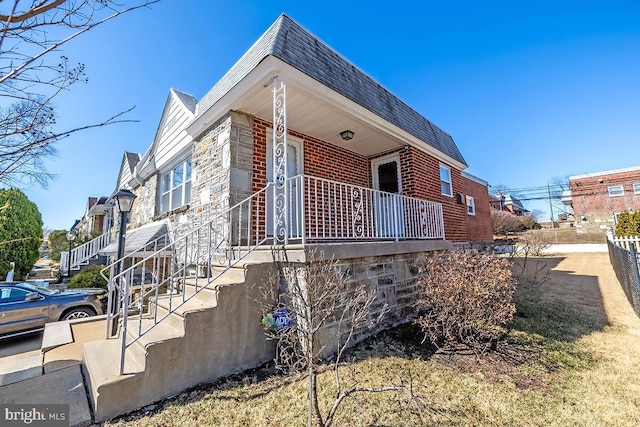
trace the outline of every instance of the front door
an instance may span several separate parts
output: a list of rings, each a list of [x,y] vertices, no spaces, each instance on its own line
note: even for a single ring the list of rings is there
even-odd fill
[[[398,155],[390,155],[372,161],[373,188],[380,191],[375,193],[374,202],[374,216],[376,223],[376,229],[377,237],[386,238],[399,238],[404,232],[404,220],[402,199],[400,195],[402,191],[401,185],[400,160]]]
[[[286,184],[289,197],[289,214],[287,220],[288,238],[293,239],[301,237],[302,209],[301,195],[299,189],[298,181],[290,180]],[[288,149],[287,154],[287,175],[290,179],[302,173],[302,141],[288,137],[287,140]],[[267,235],[273,237],[274,224],[273,216],[274,218],[274,192],[270,190],[267,194],[266,221]],[[273,185],[274,181],[273,154],[273,136],[268,133],[267,144],[267,155],[266,159],[267,167],[267,181]]]

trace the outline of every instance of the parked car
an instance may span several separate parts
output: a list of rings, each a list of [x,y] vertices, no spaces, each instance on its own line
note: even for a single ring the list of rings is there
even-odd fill
[[[89,288],[60,291],[39,286],[33,283],[21,282],[0,282],[0,337],[7,337],[42,329],[47,322],[83,318],[105,313],[107,294],[105,290]]]

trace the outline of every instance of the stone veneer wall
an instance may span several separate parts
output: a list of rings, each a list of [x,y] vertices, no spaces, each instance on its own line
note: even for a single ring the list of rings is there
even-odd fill
[[[208,221],[213,215],[221,210],[233,205],[251,195],[250,180],[252,169],[252,159],[253,155],[251,117],[244,114],[231,111],[225,115],[194,141],[192,160],[192,190],[191,201],[181,221],[178,215],[168,215],[175,230],[185,232]]]
[[[137,196],[134,202],[131,215],[132,215],[130,224],[132,228],[135,228],[153,221],[156,211],[157,199],[157,191],[159,178],[158,174],[155,174],[151,177],[140,186],[133,189],[133,191]]]
[[[351,344],[359,342],[384,330],[410,321],[415,316],[414,305],[418,279],[418,266],[422,264],[425,257],[435,252],[426,250],[425,251],[379,256],[371,256],[343,259],[338,259],[337,264],[341,274],[345,275],[347,284],[345,294],[351,293],[359,286],[364,285],[368,291],[375,293],[375,299],[369,314],[370,321],[379,317],[383,319],[371,328],[367,324],[355,331]],[[337,337],[339,332],[342,339],[349,333],[350,325],[345,323],[340,325],[340,316],[344,310],[343,305],[336,308],[336,314],[328,320],[316,335],[316,349],[325,346],[322,357],[327,357],[337,351]],[[301,263],[286,263],[283,268],[305,269],[305,265]],[[306,277],[300,271],[296,277]]]
[[[191,203],[184,213],[177,215],[169,215],[175,237],[182,235],[206,223],[221,211],[251,196],[251,187],[253,154],[252,117],[245,114],[231,111],[215,123],[199,137],[195,139],[192,157],[192,188]],[[203,235],[203,240],[208,237]]]
[[[169,219],[174,238],[185,234],[210,220],[216,213],[245,199],[253,194],[251,186],[253,171],[253,118],[245,114],[231,111],[215,123],[210,128],[194,141],[192,152],[192,185],[191,200],[189,204],[164,214],[156,215],[159,183],[159,174],[155,174],[141,185],[132,190],[137,196],[131,213],[130,230],[153,221]],[[118,229],[118,215],[116,215],[114,229]]]

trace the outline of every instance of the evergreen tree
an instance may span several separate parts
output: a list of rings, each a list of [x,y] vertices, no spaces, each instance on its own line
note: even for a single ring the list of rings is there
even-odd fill
[[[15,278],[25,277],[31,270],[39,257],[39,251],[42,241],[42,228],[43,224],[40,212],[35,204],[29,200],[23,192],[17,189],[0,190],[0,280],[3,280],[11,269],[10,262],[15,262]]]
[[[50,252],[50,256],[52,260],[58,262],[60,261],[61,253],[62,252],[68,251],[69,243],[66,237],[67,230],[53,230],[49,235],[48,240]]]
[[[631,213],[628,211],[624,211],[619,214],[617,224],[615,230],[615,235],[623,237],[631,237],[640,235],[640,211],[638,211]]]

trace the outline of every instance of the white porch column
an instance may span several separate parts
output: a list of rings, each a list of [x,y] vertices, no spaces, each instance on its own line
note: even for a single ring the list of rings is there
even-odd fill
[[[288,192],[287,147],[286,92],[286,88],[284,83],[277,75],[273,79],[273,124],[274,128],[273,135],[273,165],[274,169],[273,174],[274,179],[273,216],[274,243],[288,244],[288,225],[289,215],[288,213],[289,205],[288,201],[289,197]]]

